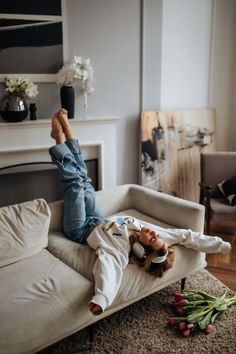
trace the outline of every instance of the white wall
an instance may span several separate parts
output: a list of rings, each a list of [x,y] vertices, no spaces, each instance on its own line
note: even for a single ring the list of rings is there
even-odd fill
[[[162,0],[143,0],[142,17],[142,21],[143,25],[141,29],[142,41],[141,46],[142,52],[141,61],[142,76],[141,109],[143,110],[156,110],[160,108],[161,82],[161,63],[162,51],[161,44],[162,22]]]
[[[216,108],[217,113],[216,130],[216,146],[217,150],[236,150],[235,136],[236,134],[236,0],[215,0],[213,6],[212,46],[211,55],[211,66],[209,92],[209,105]]]
[[[91,0],[67,0],[68,52],[69,57],[75,54],[90,58],[95,72],[95,91],[89,99],[89,105],[88,114],[92,116],[107,115],[115,115],[121,118],[117,133],[117,178],[118,184],[134,182],[138,182],[138,125],[140,106],[140,1],[134,0],[101,0],[97,1]],[[79,100],[78,114],[79,113],[83,102]]]
[[[163,0],[162,28],[162,52],[161,85],[161,109],[167,109],[178,108],[182,109],[187,108],[201,108],[207,106],[209,65],[211,24],[211,10],[212,0]]]
[[[236,131],[236,0],[163,0],[162,25],[161,92],[161,109],[195,108],[210,107],[216,108],[216,150],[236,150],[235,135]]]

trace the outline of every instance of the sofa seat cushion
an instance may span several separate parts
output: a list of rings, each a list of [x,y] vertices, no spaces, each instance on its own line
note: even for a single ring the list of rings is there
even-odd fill
[[[88,280],[93,282],[93,273],[92,275],[93,267],[97,257],[94,250],[93,250],[87,245],[82,245],[68,239],[60,232],[50,231],[49,234],[48,249],[54,256],[58,258],[77,272],[88,279]]]
[[[229,220],[230,221],[236,221],[236,205],[231,206],[225,198],[211,198],[211,202],[210,206],[211,210],[211,219],[214,220],[218,221],[220,220],[225,221]]]
[[[0,352],[5,354],[30,353],[34,353],[39,350],[86,326],[88,322],[95,317],[87,311],[88,301],[91,297],[93,292],[93,285],[86,279],[59,260],[46,250],[42,251],[28,258],[0,269],[0,297],[1,301],[0,312],[1,325],[0,326]]]
[[[40,251],[47,246],[48,240],[48,233],[51,213],[46,201],[42,199],[36,199],[36,200],[8,206],[0,208],[0,267],[5,266],[12,263],[33,255],[34,254]]]
[[[202,268],[206,266],[205,258],[205,254],[180,246],[175,245],[174,248],[176,252],[176,257],[173,268],[167,271],[162,278],[156,278],[149,274],[144,272],[140,267],[135,264],[129,264],[125,270],[121,287],[111,308],[118,306],[119,307],[125,307],[129,302],[131,303],[168,285]],[[49,238],[48,249],[57,257],[91,281],[93,281],[93,267],[96,260],[96,253],[86,245],[81,245],[67,239],[61,233],[49,232]],[[145,220],[146,223],[150,223],[165,227],[171,227],[168,225],[164,224],[141,213],[131,209],[124,211],[118,214],[134,216],[141,220]]]

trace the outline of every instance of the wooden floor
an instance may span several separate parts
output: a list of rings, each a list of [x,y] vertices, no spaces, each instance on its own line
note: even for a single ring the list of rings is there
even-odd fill
[[[231,243],[232,249],[230,253],[226,255],[220,254],[208,254],[206,258],[208,265],[206,269],[222,282],[228,287],[232,290],[236,291],[236,229],[235,225],[229,225],[225,226],[219,225],[214,225],[211,234],[214,235],[218,235],[226,241]]]

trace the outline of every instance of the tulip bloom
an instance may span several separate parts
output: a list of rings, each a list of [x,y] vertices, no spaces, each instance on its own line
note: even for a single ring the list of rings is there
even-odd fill
[[[176,312],[181,316],[185,314],[185,310],[181,307],[177,307],[179,308],[176,308]]]
[[[195,328],[194,324],[189,324],[191,323],[187,324],[187,329],[192,330]]]
[[[176,292],[174,295],[174,300],[178,302],[179,301],[183,300],[184,298],[183,294],[180,292]]]
[[[169,317],[169,324],[172,325],[176,325],[177,323],[176,318],[175,317],[171,317],[170,319]]]
[[[214,330],[213,326],[209,324],[208,326],[203,329],[203,332],[207,334],[213,333],[214,331]]]
[[[186,324],[187,326],[186,322],[180,322],[178,325],[178,327],[180,331],[184,331],[186,328]]]
[[[184,337],[188,337],[190,334],[190,330],[186,329],[188,330],[183,331],[182,333]]]

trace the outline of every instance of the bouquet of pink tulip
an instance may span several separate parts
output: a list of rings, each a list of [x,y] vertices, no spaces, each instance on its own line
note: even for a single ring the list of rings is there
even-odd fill
[[[213,333],[214,329],[212,325],[217,317],[225,310],[230,306],[236,303],[236,295],[230,298],[226,299],[226,295],[227,291],[219,298],[212,296],[204,292],[192,290],[185,290],[182,292],[176,292],[174,296],[174,300],[172,304],[174,308],[176,314],[180,316],[176,317],[169,318],[169,325],[176,325],[181,332],[184,337],[187,337],[191,334],[202,331],[207,334]]]

